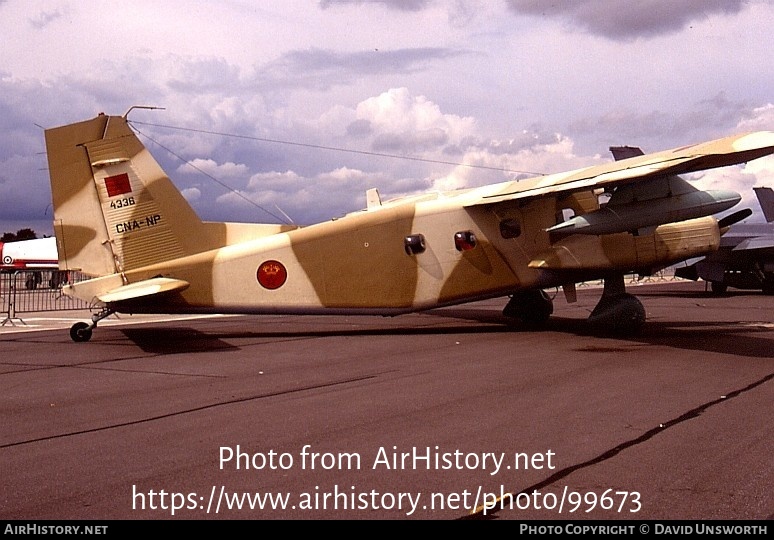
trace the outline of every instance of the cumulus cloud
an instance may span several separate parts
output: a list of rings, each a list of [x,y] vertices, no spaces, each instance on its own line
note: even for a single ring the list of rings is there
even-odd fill
[[[197,158],[190,161],[185,165],[181,165],[178,169],[178,172],[185,173],[190,173],[192,169],[213,176],[221,178],[241,178],[246,176],[248,168],[245,164],[236,164],[232,162],[228,162],[221,164],[216,163],[214,160]]]
[[[260,211],[265,219],[267,214],[282,222],[287,220],[286,216],[296,224],[308,224],[328,220],[365,207],[365,188],[377,178],[358,170],[341,167],[336,169],[305,177],[291,170],[283,172],[272,171],[253,175],[250,180],[246,189],[232,191],[217,198],[217,203],[246,213]]]
[[[348,133],[358,135],[366,133],[373,136],[372,148],[377,151],[409,153],[440,150],[448,144],[457,144],[463,136],[470,135],[475,128],[474,118],[442,113],[438,105],[423,96],[413,96],[407,88],[394,88],[359,103],[356,108],[356,119],[348,128]]]
[[[190,203],[198,200],[201,196],[201,191],[197,188],[188,188],[181,190],[183,197]]]

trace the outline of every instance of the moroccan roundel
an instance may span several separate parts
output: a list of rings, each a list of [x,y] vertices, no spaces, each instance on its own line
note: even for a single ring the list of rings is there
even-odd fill
[[[284,284],[287,278],[287,271],[283,264],[275,260],[270,260],[262,263],[257,270],[257,279],[260,285],[267,289],[272,290],[279,288]]]

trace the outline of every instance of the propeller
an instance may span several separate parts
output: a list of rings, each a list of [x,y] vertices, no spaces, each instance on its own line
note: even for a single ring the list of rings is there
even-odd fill
[[[718,221],[718,226],[722,229],[730,226],[748,217],[752,214],[752,209],[746,208],[733,213],[723,218]]]

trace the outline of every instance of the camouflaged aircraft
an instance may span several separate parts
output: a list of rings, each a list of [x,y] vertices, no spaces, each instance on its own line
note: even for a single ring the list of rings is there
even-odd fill
[[[700,191],[678,175],[741,163],[774,153],[774,132],[755,132],[540,177],[442,193],[427,193],[383,202],[376,188],[366,191],[367,207],[339,218],[307,226],[257,223],[216,223],[201,220],[132,130],[125,116],[98,115],[94,119],[45,130],[60,269],[81,271],[91,279],[65,286],[62,292],[93,303],[91,322],[78,322],[69,330],[73,341],[89,341],[98,322],[113,313],[363,314],[391,316],[496,297],[509,298],[502,314],[531,323],[545,322],[553,312],[552,301],[543,289],[562,287],[567,301],[574,302],[576,283],[603,278],[602,296],[588,320],[595,328],[623,333],[637,332],[646,320],[641,302],[625,290],[625,274],[647,275],[668,265],[717,250],[725,224],[712,216],[736,205],[742,197],[730,190]]]
[[[719,295],[726,293],[728,287],[752,290],[759,290],[768,295],[774,295],[774,189],[767,187],[753,187],[767,223],[748,223],[734,225],[722,236],[719,249],[709,254],[693,264],[675,269],[675,275],[681,278],[695,280],[701,279],[709,283],[712,292]]]

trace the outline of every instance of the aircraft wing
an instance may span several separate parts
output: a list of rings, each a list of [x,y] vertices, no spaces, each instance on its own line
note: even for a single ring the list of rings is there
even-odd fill
[[[744,240],[734,247],[732,251],[743,251],[767,249],[774,248],[774,236],[765,236],[750,238]]]
[[[475,199],[464,206],[486,205],[510,200],[529,199],[546,195],[597,188],[603,188],[632,183],[652,178],[684,174],[742,163],[774,153],[774,131],[761,131],[734,136],[660,152],[627,158],[601,165],[531,179],[501,183],[498,190]]]
[[[108,291],[97,296],[99,300],[105,303],[121,302],[160,294],[168,292],[185,290],[190,284],[183,280],[159,277],[149,279],[121,286]]]

